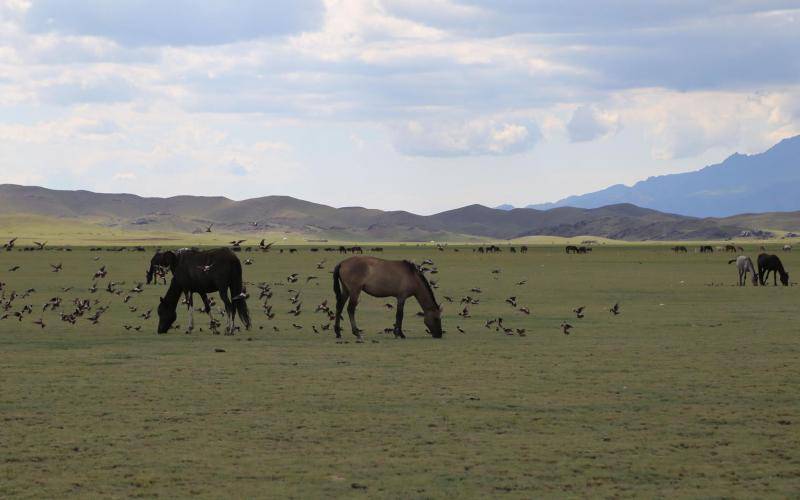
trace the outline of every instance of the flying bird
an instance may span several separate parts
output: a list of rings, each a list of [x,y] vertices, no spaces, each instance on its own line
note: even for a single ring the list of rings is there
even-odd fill
[[[573,310],[573,311],[579,319],[584,317],[584,313],[583,312],[585,308],[585,306],[581,306],[574,309]]]
[[[609,310],[615,316],[620,314],[620,312],[619,303],[615,303]]]
[[[565,335],[569,335],[570,333],[570,329],[574,328],[573,327],[573,326],[565,322],[562,322],[561,327],[562,331]]]

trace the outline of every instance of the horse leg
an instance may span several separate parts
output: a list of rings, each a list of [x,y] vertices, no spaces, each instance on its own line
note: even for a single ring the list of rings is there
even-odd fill
[[[349,296],[346,288],[344,288],[339,296],[336,297],[336,313],[334,325],[334,331],[337,338],[341,338],[341,328],[340,323],[342,316],[342,312],[346,303],[348,302]]]
[[[194,326],[193,315],[193,292],[188,291],[184,293],[189,314],[188,331],[189,332],[193,331]]]
[[[397,300],[396,315],[396,319],[394,331],[395,337],[406,338],[402,330],[402,325],[404,313],[404,308],[405,298],[398,297]]]
[[[203,302],[204,306],[204,312],[208,314],[210,314],[211,310],[211,306],[208,297],[205,293],[200,292],[199,294]]]
[[[219,293],[220,297],[223,302],[225,307],[227,324],[226,327],[226,333],[232,336],[234,324],[233,323],[234,307],[228,296],[227,290],[223,287],[224,288],[220,288]]]
[[[357,336],[357,341],[359,342],[363,341],[360,331],[357,326],[355,318],[355,314],[356,308],[358,304],[358,300],[359,292],[351,292],[349,299],[348,308],[348,313],[353,335]]]

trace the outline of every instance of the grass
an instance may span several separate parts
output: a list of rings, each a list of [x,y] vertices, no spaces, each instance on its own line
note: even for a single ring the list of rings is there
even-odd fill
[[[794,496],[800,488],[800,377],[797,311],[800,287],[738,288],[727,255],[675,255],[661,245],[604,245],[588,255],[565,255],[561,247],[537,246],[526,254],[479,255],[464,247],[458,252],[411,246],[386,248],[385,258],[433,259],[439,269],[437,297],[475,295],[482,303],[470,307],[472,318],[457,317],[458,304],[445,303],[445,338],[439,341],[426,336],[415,306],[406,309],[407,340],[401,341],[379,333],[394,320],[383,299],[364,298],[358,312],[367,343],[335,343],[331,333],[314,334],[310,326],[328,323],[312,309],[324,299],[332,300],[329,271],[340,255],[307,251],[240,254],[256,261],[244,271],[248,282],[273,281],[275,320],[267,320],[254,297],[249,300],[255,329],[229,337],[202,332],[155,335],[156,320],[142,321],[116,296],[102,290],[108,280],[124,281],[126,291],[142,280],[149,252],[0,252],[0,278],[9,290],[37,289],[30,297],[16,300],[12,312],[29,302],[34,315],[0,321],[0,497],[128,496],[205,497],[411,497],[672,496],[717,497]],[[65,301],[86,296],[111,306],[97,326],[83,319],[75,327],[59,321],[56,313],[44,312],[45,329],[33,324],[46,300],[59,294]],[[287,274],[300,272],[304,314],[289,318]],[[129,304],[141,310],[156,306],[162,284],[133,297]],[[482,325],[498,315],[511,327],[526,329],[527,337],[508,336]],[[86,291],[94,271],[105,263],[110,272],[94,295]],[[793,278],[800,267],[797,253],[780,254]],[[503,302],[511,294],[533,311],[529,317]],[[559,324],[566,319],[576,327],[570,336],[561,335]],[[570,309],[585,304],[586,319],[575,319]],[[607,309],[619,300],[623,314],[614,318]],[[50,273],[48,263],[64,262],[63,273]],[[122,324],[143,325],[141,332],[123,330]],[[186,312],[179,308],[179,323],[186,325]],[[321,278],[304,284],[308,274]],[[208,321],[197,313],[198,327]],[[324,271],[314,268],[325,257]]]

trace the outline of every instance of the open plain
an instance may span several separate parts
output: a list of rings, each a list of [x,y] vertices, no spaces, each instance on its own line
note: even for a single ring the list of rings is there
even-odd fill
[[[427,336],[413,298],[406,309],[405,341],[384,333],[395,317],[386,300],[362,296],[358,314],[366,342],[355,343],[345,316],[343,340],[337,343],[325,314],[314,309],[325,300],[332,306],[331,269],[343,256],[306,246],[239,253],[254,262],[244,267],[254,328],[228,336],[211,334],[206,315],[195,313],[196,329],[186,334],[187,310],[179,306],[179,328],[157,336],[155,310],[165,285],[144,285],[141,293],[131,292],[143,278],[153,250],[110,252],[77,247],[70,251],[0,252],[0,275],[6,302],[14,290],[18,295],[4,315],[30,304],[34,312],[0,320],[0,496],[29,498],[76,496],[320,497],[324,496],[418,498],[498,496],[535,497],[558,495],[740,497],[792,496],[800,490],[800,360],[799,286],[738,287],[731,253],[675,254],[666,245],[606,245],[586,255],[566,255],[562,245],[533,245],[527,253],[478,254],[473,247],[386,246],[380,257],[433,262],[437,299],[445,306],[443,340]],[[94,309],[109,306],[96,324],[82,316],[74,325],[60,320],[59,312],[72,312],[75,298],[91,299]],[[783,260],[794,283],[800,275],[800,256],[769,245]],[[271,284],[274,319],[264,315],[256,283]],[[300,316],[289,315],[290,297],[299,293],[303,304]],[[62,297],[59,309],[42,311],[43,305],[53,297]],[[485,323],[501,316],[509,334]],[[464,296],[478,301],[462,316]],[[585,305],[585,317],[579,320],[571,310]],[[109,272],[105,278],[92,279],[102,265]],[[574,326],[569,335],[561,333],[564,320]],[[756,257],[757,245],[749,244],[744,253]],[[300,274],[297,283],[286,282],[292,272]],[[52,273],[50,264],[60,263],[64,270]],[[608,312],[618,302],[620,315]],[[152,308],[150,320],[139,316]]]

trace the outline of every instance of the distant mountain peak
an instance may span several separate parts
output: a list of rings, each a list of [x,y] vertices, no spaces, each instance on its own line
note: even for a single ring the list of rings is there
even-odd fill
[[[552,203],[528,205],[528,208],[548,209],[565,206],[584,208],[596,208],[618,203],[627,203],[664,212],[699,217],[721,217],[744,213],[756,213],[800,210],[800,199],[797,195],[800,190],[800,136],[793,136],[782,140],[762,153],[749,155],[734,153],[721,162],[691,172],[653,176],[629,186],[616,184],[602,190],[581,195],[567,197]]]

